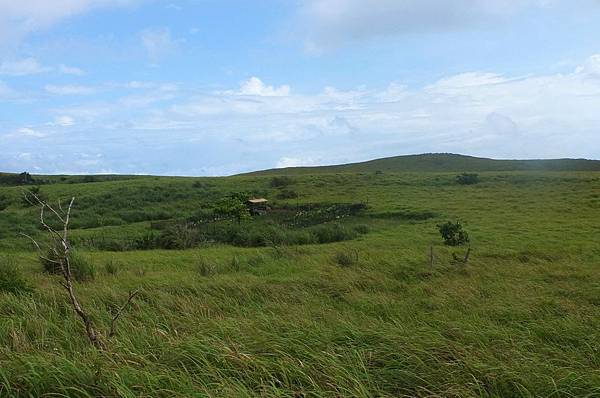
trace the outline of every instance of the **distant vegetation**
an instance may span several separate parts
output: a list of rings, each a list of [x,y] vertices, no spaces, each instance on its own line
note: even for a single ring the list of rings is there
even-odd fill
[[[464,173],[456,177],[457,182],[462,185],[473,185],[478,183],[479,181],[479,175],[474,173]]]
[[[310,167],[297,167],[268,170],[250,173],[254,175],[298,175],[305,174],[370,172],[381,175],[385,172],[466,172],[507,171],[600,171],[600,160],[572,159],[528,160],[499,160],[452,154],[424,154],[418,155],[399,156],[357,163],[330,166]]]
[[[0,397],[72,397],[121,396],[184,397],[190,396],[439,397],[592,397],[600,394],[597,350],[600,326],[597,282],[600,278],[597,217],[600,206],[600,174],[595,172],[482,171],[472,167],[471,159],[452,158],[456,165],[446,170],[445,157],[409,158],[415,168],[421,163],[426,171],[399,172],[395,161],[339,169],[295,171],[217,178],[193,178],[126,176],[32,176],[34,184],[0,186],[0,384]],[[35,189],[50,202],[65,209],[65,199],[75,196],[71,234],[74,289],[98,331],[109,336],[114,315],[136,294],[104,350],[91,344],[60,283],[62,276],[38,258],[34,245],[21,232],[43,242],[49,235],[39,224],[40,208],[23,204],[24,191]],[[264,215],[249,216],[241,206],[249,196],[268,199],[270,210]],[[478,174],[478,185],[462,185],[456,175]],[[61,223],[48,219],[58,229]]]

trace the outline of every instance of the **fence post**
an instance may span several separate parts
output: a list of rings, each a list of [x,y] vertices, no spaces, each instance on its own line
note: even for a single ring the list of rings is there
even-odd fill
[[[433,269],[434,263],[434,253],[433,246],[430,246],[430,267],[432,267]]]

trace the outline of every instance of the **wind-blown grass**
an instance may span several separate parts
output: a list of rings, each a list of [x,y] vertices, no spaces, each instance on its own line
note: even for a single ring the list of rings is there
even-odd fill
[[[43,273],[32,249],[4,229],[0,241],[34,289],[24,296],[0,292],[0,396],[114,396],[179,397],[200,396],[507,397],[600,397],[600,277],[598,235],[600,175],[593,173],[480,173],[481,183],[466,187],[454,183],[455,174],[363,174],[296,176],[290,184],[301,195],[286,204],[365,202],[370,209],[354,223],[369,232],[351,240],[336,243],[246,248],[212,244],[189,250],[158,250],[118,252],[90,251],[84,254],[97,271],[94,279],[76,285],[77,292],[102,331],[109,329],[111,312],[125,301],[130,290],[138,288],[142,291],[122,318],[106,353],[92,349],[56,278]],[[53,198],[74,194],[82,199],[79,216],[85,218],[73,236],[131,236],[151,229],[148,221],[88,229],[80,228],[94,212],[105,209],[116,217],[127,207],[153,215],[156,208],[174,219],[186,218],[224,194],[239,189],[260,191],[269,198],[278,192],[267,177],[250,176],[221,179],[142,178],[82,184],[54,184],[41,187]],[[468,265],[452,265],[452,253],[463,254],[465,249],[444,246],[435,225],[448,219],[461,219],[471,238],[472,252]],[[15,222],[8,230],[30,229],[36,234],[35,210],[12,205],[0,213],[0,224]],[[143,196],[144,189],[181,191],[150,200]],[[352,264],[342,267],[336,260],[341,252],[352,256]],[[429,247],[434,246],[435,265],[429,266]],[[2,188],[11,197],[16,188]]]

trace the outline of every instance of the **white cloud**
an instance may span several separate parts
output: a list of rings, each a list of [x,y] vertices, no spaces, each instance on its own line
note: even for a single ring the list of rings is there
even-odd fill
[[[283,157],[279,159],[276,165],[277,168],[298,167],[314,166],[320,162],[315,162],[315,160],[311,158],[293,157]]]
[[[77,85],[46,85],[45,88],[46,92],[57,95],[91,95],[97,91],[92,87]]]
[[[89,11],[98,8],[118,6],[125,6],[137,3],[142,0],[29,0],[25,1],[7,0],[0,0],[0,44],[4,43],[17,41],[26,34],[48,28],[66,19]]]
[[[581,66],[577,68],[576,72],[580,74],[586,75],[591,77],[600,78],[600,54],[592,56]]]
[[[152,62],[157,62],[162,58],[174,52],[177,47],[177,42],[173,39],[169,28],[164,27],[160,28],[143,30],[140,34],[140,38],[145,49],[149,57]]]
[[[75,124],[75,120],[73,118],[69,116],[63,115],[64,116],[59,116],[55,118],[55,120],[54,124],[59,125],[57,126],[67,127],[72,126]]]
[[[190,174],[219,170],[232,172],[263,168],[337,163],[400,154],[430,152],[455,152],[483,156],[521,158],[534,157],[577,157],[600,158],[599,133],[600,78],[596,78],[594,66],[598,56],[592,56],[571,73],[516,77],[486,72],[471,72],[448,76],[420,87],[408,87],[396,82],[377,90],[360,87],[349,91],[329,87],[312,94],[299,94],[260,82],[221,92],[195,90],[161,91],[161,83],[133,82],[118,87],[136,89],[136,95],[118,98],[108,102],[82,101],[76,106],[50,110],[56,118],[52,126],[66,126],[77,120],[78,128],[52,131],[52,148],[79,148],[108,154],[101,168],[122,172],[161,172],[163,159],[169,159],[169,171]],[[32,152],[26,144],[19,147],[11,142],[12,151]],[[31,166],[51,164],[36,156]],[[198,152],[203,154],[202,167],[198,166]],[[27,126],[35,133],[45,127]],[[80,167],[57,162],[58,167]],[[23,131],[20,137],[31,136],[31,132]]]
[[[19,129],[18,128],[17,133],[20,135],[30,137],[42,138],[46,136],[46,134],[29,127],[24,127]]]
[[[0,63],[0,75],[19,76],[23,76],[42,73],[51,71],[52,68],[41,65],[36,59],[32,58],[25,58],[27,59],[15,60],[10,60],[4,61]]]
[[[279,87],[268,86],[263,83],[259,78],[255,77],[251,77],[241,85],[239,92],[237,94],[241,95],[254,96],[288,96],[290,93],[290,86],[286,85],[283,85]]]
[[[83,70],[79,68],[69,66],[62,64],[60,65],[59,65],[58,69],[61,73],[71,75],[81,76],[85,74]]]

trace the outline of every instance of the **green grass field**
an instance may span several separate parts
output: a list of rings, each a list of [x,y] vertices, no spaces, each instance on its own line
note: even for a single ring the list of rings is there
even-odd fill
[[[96,269],[94,279],[76,284],[76,291],[101,330],[108,330],[111,314],[133,288],[142,290],[120,322],[105,352],[91,347],[57,277],[44,274],[31,243],[18,235],[21,231],[42,239],[43,233],[37,225],[38,209],[21,204],[22,187],[0,187],[6,205],[0,213],[0,264],[14,263],[29,287],[19,292],[8,291],[0,273],[0,397],[253,397],[600,397],[600,172],[481,171],[478,185],[457,185],[455,172],[364,171],[297,173],[282,187],[273,187],[270,174],[213,178],[125,177],[94,182],[75,177],[50,177],[41,190],[51,201],[76,196],[72,235],[76,250]],[[161,232],[154,228],[159,221],[189,219],[209,212],[218,198],[243,190],[271,199],[273,208],[323,208],[335,204],[363,203],[368,207],[359,214],[324,221],[319,227],[361,228],[365,230],[332,243],[285,244],[288,235],[309,232],[280,226],[271,217],[246,220],[236,227],[244,231],[272,228],[283,241],[261,240],[252,248],[203,239],[188,250],[135,250],[123,243]],[[435,225],[460,220],[471,236],[471,255],[467,265],[454,262],[452,254],[463,257],[467,247],[445,247]],[[77,247],[96,238],[118,243],[118,251],[106,251],[93,246]],[[294,191],[298,198],[278,199],[282,190]],[[430,267],[430,246],[435,252],[435,266]]]

